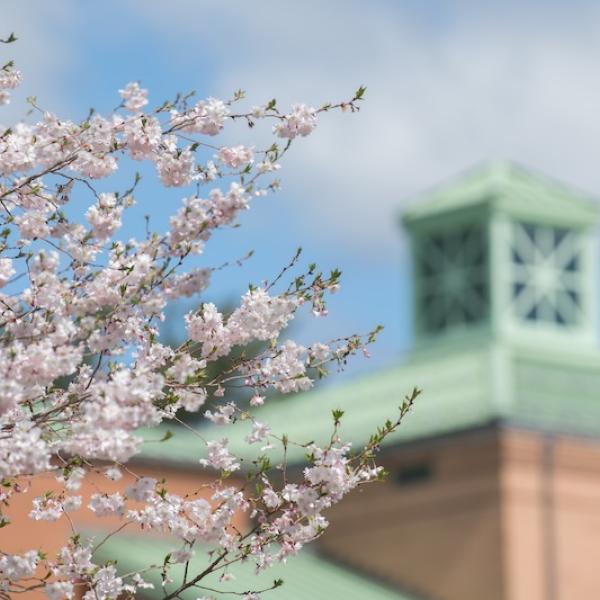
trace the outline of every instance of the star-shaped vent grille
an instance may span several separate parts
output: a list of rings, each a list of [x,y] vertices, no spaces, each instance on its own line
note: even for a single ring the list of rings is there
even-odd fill
[[[515,223],[512,250],[513,279],[512,288],[513,303],[517,316],[529,322],[539,322],[554,323],[561,325],[572,325],[578,322],[581,312],[581,246],[580,239],[576,232],[563,228],[536,225],[524,223]]]
[[[484,318],[488,310],[488,286],[486,241],[483,229],[476,227],[465,227],[457,231],[440,233],[421,239],[417,252],[417,274],[419,294],[419,319],[422,329],[431,332],[439,331],[454,325],[465,325],[477,322]]]

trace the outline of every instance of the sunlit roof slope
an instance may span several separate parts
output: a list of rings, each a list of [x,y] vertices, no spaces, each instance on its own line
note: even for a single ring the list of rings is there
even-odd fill
[[[274,433],[300,443],[314,441],[318,444],[326,444],[332,433],[332,409],[344,410],[340,436],[358,447],[365,444],[378,425],[395,416],[404,396],[416,386],[424,391],[396,433],[385,442],[391,445],[453,433],[498,422],[569,433],[600,436],[600,353],[570,353],[566,357],[559,348],[550,349],[512,348],[500,345],[473,346],[436,354],[429,352],[416,356],[402,366],[356,379],[340,385],[289,397],[267,404],[255,413],[257,418],[270,424]],[[205,451],[202,441],[189,431],[177,429],[175,435],[164,443],[145,443],[143,458],[163,461],[196,464]],[[257,445],[250,446],[243,440],[252,427],[249,421],[240,421],[232,425],[203,427],[200,431],[208,439],[227,437],[232,452],[247,459],[259,453]],[[288,454],[289,462],[303,462],[305,449],[290,444]],[[273,462],[282,459],[281,448],[277,443],[269,453]],[[149,439],[159,439],[162,434],[157,430],[148,434]]]

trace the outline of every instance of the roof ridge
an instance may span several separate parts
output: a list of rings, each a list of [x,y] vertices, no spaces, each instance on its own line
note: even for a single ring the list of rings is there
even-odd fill
[[[539,212],[548,207],[557,208],[566,213],[578,212],[582,220],[599,211],[598,196],[563,181],[551,177],[536,169],[517,161],[503,159],[480,162],[452,177],[444,180],[414,197],[403,211],[403,222],[410,222],[456,210],[488,203],[495,200],[506,199],[519,200],[522,194],[527,194],[527,199]]]

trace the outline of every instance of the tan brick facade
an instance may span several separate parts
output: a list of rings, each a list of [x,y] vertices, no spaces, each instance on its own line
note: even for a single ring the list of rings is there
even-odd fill
[[[385,460],[390,479],[381,485],[366,487],[331,512],[332,526],[320,542],[324,551],[347,564],[432,600],[586,600],[600,597],[600,569],[597,565],[600,554],[600,442],[569,437],[552,437],[532,431],[492,428],[399,449]],[[402,484],[397,481],[403,471],[415,469],[415,465],[430,465],[431,477]]]

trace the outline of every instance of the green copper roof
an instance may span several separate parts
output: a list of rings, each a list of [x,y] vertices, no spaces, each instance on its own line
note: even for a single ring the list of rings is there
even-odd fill
[[[598,204],[589,196],[514,163],[506,161],[498,161],[479,166],[466,173],[419,196],[404,213],[404,222],[409,225],[444,214],[466,209],[489,208],[505,212],[522,219],[532,219],[559,223],[563,225],[585,225],[595,222],[598,211]]]
[[[282,587],[272,592],[267,592],[260,597],[266,598],[293,600],[332,600],[336,599],[353,600],[417,600],[412,597],[389,588],[320,557],[309,550],[305,550],[296,556],[289,558],[286,564],[278,564],[257,576],[251,562],[231,566],[229,572],[235,576],[234,580],[224,583],[219,583],[220,572],[206,577],[201,583],[205,586],[236,593],[269,588],[275,579],[283,579],[284,583]],[[116,560],[118,572],[123,573],[143,568],[150,564],[162,564],[162,560],[167,553],[177,548],[176,544],[159,540],[141,539],[135,536],[120,536],[107,541],[95,555],[95,561]],[[154,571],[144,575],[144,579],[154,584],[155,590],[144,590],[144,598],[162,598],[159,573]],[[198,573],[209,564],[206,554],[199,546],[189,568],[190,577]],[[194,600],[200,596],[221,597],[206,590],[191,588],[179,596],[184,600]],[[182,581],[183,567],[178,566],[169,571],[175,582]],[[166,589],[171,591],[175,588],[173,584]]]
[[[366,442],[373,431],[388,418],[393,418],[404,396],[416,386],[424,391],[397,433],[386,440],[388,445],[437,436],[489,424],[497,420],[555,431],[600,436],[600,352],[588,351],[584,353],[570,347],[567,354],[560,348],[539,349],[473,341],[468,344],[441,344],[436,348],[416,353],[404,365],[337,386],[286,398],[267,404],[255,413],[257,418],[270,424],[274,433],[288,435],[291,440],[302,443],[313,441],[325,445],[331,436],[333,408],[346,411],[342,420],[341,437],[359,447]],[[203,442],[189,431],[177,429],[174,437],[162,443],[146,443],[142,454],[142,458],[196,465],[205,452]],[[231,452],[248,459],[260,453],[259,445],[250,446],[243,441],[251,427],[250,422],[241,421],[229,426],[211,426],[200,429],[202,435],[210,439],[228,437]],[[303,462],[303,447],[289,445],[288,462]],[[277,446],[268,452],[273,464],[282,459],[281,448]],[[148,434],[149,439],[161,439],[160,429]]]

